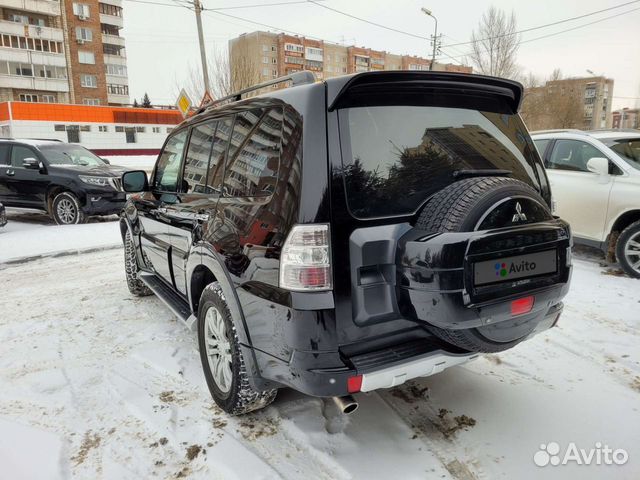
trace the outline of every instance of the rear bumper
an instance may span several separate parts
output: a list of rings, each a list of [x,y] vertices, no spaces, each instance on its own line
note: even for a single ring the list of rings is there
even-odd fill
[[[258,361],[262,377],[292,388],[308,395],[320,397],[341,396],[351,393],[347,388],[348,378],[362,375],[362,383],[360,391],[365,392],[398,386],[411,379],[430,376],[441,372],[450,367],[463,364],[478,358],[482,353],[467,352],[447,346],[432,338],[422,338],[393,346],[358,354],[351,357],[340,355],[342,361],[340,366],[336,366],[336,352],[315,353],[294,351],[289,362],[283,361],[259,351],[253,351]],[[563,310],[563,304],[559,303],[549,308],[544,317],[526,339],[555,326]],[[315,368],[304,368],[313,362]]]

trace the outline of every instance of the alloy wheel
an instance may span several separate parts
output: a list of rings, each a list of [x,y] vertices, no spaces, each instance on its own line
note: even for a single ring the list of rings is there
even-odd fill
[[[638,232],[629,239],[624,247],[624,254],[628,263],[633,270],[640,273],[640,232]]]
[[[74,223],[77,213],[76,207],[70,199],[64,198],[57,203],[56,209],[58,217],[65,224],[69,224]]]
[[[224,393],[230,392],[232,380],[232,364],[231,345],[228,339],[226,325],[220,312],[215,307],[210,306],[205,315],[205,341],[206,353],[211,373],[218,388]]]

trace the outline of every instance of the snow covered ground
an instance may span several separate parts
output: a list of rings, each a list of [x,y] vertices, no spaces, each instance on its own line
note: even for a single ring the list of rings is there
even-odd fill
[[[157,157],[156,155],[140,155],[138,156],[105,156],[104,158],[108,159],[111,164],[127,167],[131,169],[139,169],[147,171],[149,174],[153,170]]]
[[[119,248],[60,256],[43,257],[0,266],[0,478],[22,479],[93,478],[133,479],[148,478],[372,479],[376,478],[481,480],[486,479],[639,479],[640,471],[640,283],[600,266],[596,257],[580,254],[576,257],[573,282],[559,326],[507,352],[482,359],[391,390],[357,395],[361,408],[349,418],[336,416],[328,403],[287,390],[281,391],[275,403],[266,410],[238,418],[226,416],[210,399],[201,370],[195,339],[155,297],[135,298],[129,294],[124,280],[122,252]],[[60,228],[10,212],[9,225],[0,231],[0,254],[10,247],[12,259],[52,254],[52,246],[93,249],[106,245],[104,239],[118,239],[117,222],[98,222],[82,226]],[[532,458],[542,445],[556,442],[564,449],[570,441],[588,451],[599,442],[615,449],[625,449],[629,458],[625,465],[574,465],[537,467]]]

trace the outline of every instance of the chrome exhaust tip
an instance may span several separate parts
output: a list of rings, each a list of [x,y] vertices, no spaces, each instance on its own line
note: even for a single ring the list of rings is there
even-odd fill
[[[339,397],[332,397],[332,400],[339,410],[341,412],[346,415],[350,414],[356,411],[359,405],[357,401],[350,395]]]

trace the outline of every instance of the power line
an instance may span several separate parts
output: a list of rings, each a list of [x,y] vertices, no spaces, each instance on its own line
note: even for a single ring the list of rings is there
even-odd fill
[[[514,32],[476,40],[476,42],[482,42],[480,41],[495,39],[536,30],[572,21],[615,9],[640,2],[640,0],[635,0],[607,8],[581,15],[534,27],[528,28]],[[452,47],[476,43],[473,41],[468,42],[462,42],[454,44],[446,45],[446,47]]]
[[[415,34],[373,22],[357,16],[318,3],[318,0],[307,0],[311,3],[318,6],[337,13],[357,20],[384,29],[416,38],[426,40],[430,39],[427,37]]]
[[[558,35],[579,29],[598,23],[615,18],[621,16],[640,10],[640,7],[633,9],[623,12],[590,22],[570,28],[549,34],[544,35],[530,39],[526,40],[520,42],[520,44],[524,44]],[[465,55],[461,55],[455,58],[462,58],[472,53],[468,53]],[[444,49],[451,46],[443,46]]]
[[[279,6],[299,4],[308,4],[309,0],[297,0],[293,1],[258,4],[242,5],[226,7],[208,8],[203,8],[203,11],[207,10],[210,11],[216,11],[240,9],[254,8],[275,6]],[[175,3],[163,3],[150,0],[124,0],[129,2],[136,3],[156,5],[163,6],[184,8],[188,8],[192,7],[192,1],[184,0],[179,4],[180,0],[171,0]],[[326,0],[317,0],[321,2]]]

